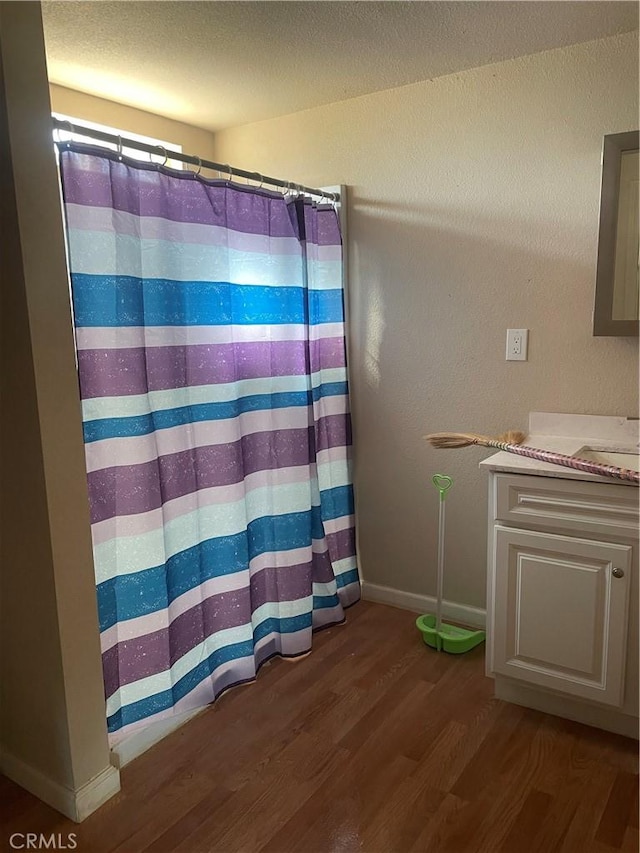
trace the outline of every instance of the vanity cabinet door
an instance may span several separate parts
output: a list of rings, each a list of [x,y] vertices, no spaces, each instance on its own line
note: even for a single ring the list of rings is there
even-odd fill
[[[618,707],[623,703],[626,641],[632,547],[503,527],[495,528],[495,605],[493,619],[495,672],[535,685]]]

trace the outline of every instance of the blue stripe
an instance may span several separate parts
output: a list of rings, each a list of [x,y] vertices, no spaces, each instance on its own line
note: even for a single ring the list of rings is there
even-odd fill
[[[310,609],[309,611],[294,617],[284,617],[279,619],[275,617],[270,617],[262,621],[259,625],[254,628],[253,637],[256,643],[271,633],[294,633],[301,630],[312,628],[312,614]]]
[[[255,642],[273,632],[281,634],[292,633],[312,627],[312,617],[310,612],[296,617],[276,618],[268,618],[253,630],[253,641],[246,641],[229,645],[215,651],[207,658],[176,682],[173,688],[126,705],[107,719],[109,733],[118,729],[171,707],[187,695],[203,680],[211,675],[217,667],[232,660],[253,656]]]
[[[88,420],[83,425],[85,443],[114,438],[132,437],[149,434],[159,430],[199,422],[233,418],[247,412],[310,405],[312,399],[317,400],[321,397],[348,394],[347,382],[335,382],[322,385],[310,391],[290,392],[281,392],[270,394],[250,395],[230,401],[200,404],[154,411],[149,413],[134,416]]]
[[[278,324],[308,323],[310,316],[315,324],[340,322],[344,320],[342,288],[310,291],[303,287],[273,287],[258,285],[237,285],[226,282],[178,281],[167,279],[147,279],[123,275],[97,275],[72,273],[72,282],[75,322],[77,327],[103,327]]]
[[[320,491],[321,509],[322,520],[325,521],[353,514],[354,512],[354,505],[353,486],[351,484]]]
[[[336,575],[336,581],[338,590],[354,583],[361,584],[357,568],[352,570]]]
[[[165,564],[137,572],[112,578],[98,585],[97,589],[100,630],[105,631],[119,621],[135,618],[167,608],[174,599],[210,579],[247,570],[249,561],[264,553],[286,551],[310,546],[312,539],[321,540],[324,535],[319,506],[307,511],[259,518],[249,523],[246,531],[233,535],[213,538],[188,548],[169,558]],[[352,487],[346,486],[333,489],[332,506],[336,510],[342,505],[341,516],[352,513]]]
[[[342,382],[324,383],[312,389],[312,397],[314,402],[316,402],[323,397],[337,395],[348,395],[349,391],[347,382]]]
[[[313,609],[317,610],[336,607],[340,604],[337,594],[325,596],[313,596]]]
[[[246,657],[252,657],[254,653],[254,645],[251,639],[243,642],[230,645],[217,650],[183,677],[170,689],[132,703],[123,707],[114,714],[107,718],[108,732],[114,732],[125,726],[173,707],[175,703],[185,696],[218,667],[227,662]]]

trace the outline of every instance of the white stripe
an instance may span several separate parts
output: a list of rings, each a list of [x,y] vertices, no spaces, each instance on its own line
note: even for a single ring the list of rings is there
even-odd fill
[[[158,508],[146,512],[112,517],[93,524],[91,528],[94,547],[117,537],[132,537],[162,529],[166,523],[196,510],[206,505],[230,503],[241,499],[250,490],[262,487],[269,487],[291,483],[309,482],[310,477],[314,477],[313,466],[305,465],[274,469],[268,469],[247,475],[243,482],[200,490],[175,499]],[[341,458],[338,454],[332,460],[335,464],[335,478],[342,476],[341,486],[351,482],[345,463],[348,449],[343,446]],[[315,503],[319,502],[318,493],[314,491]],[[340,476],[341,465],[344,472]]]
[[[97,585],[121,574],[131,574],[156,566],[163,565],[172,556],[210,538],[234,535],[245,531],[248,523],[262,517],[309,511],[312,504],[313,489],[317,490],[317,482],[302,482],[257,488],[245,492],[244,484],[238,484],[244,493],[238,500],[228,501],[229,491],[233,489],[239,492],[238,485],[218,488],[220,503],[198,507],[193,511],[166,522],[159,528],[133,536],[122,536],[94,545],[94,562]]]
[[[317,582],[312,584],[312,592],[313,596],[324,597],[336,594],[337,590],[337,585],[334,578],[332,581],[319,583]]]
[[[246,589],[250,579],[265,569],[271,567],[283,568],[307,563],[311,560],[312,548],[308,547],[281,552],[270,552],[261,554],[251,560],[248,571],[242,571],[210,579],[179,596],[170,603],[169,607],[127,620],[120,621],[101,633],[101,647],[103,653],[118,643],[132,640],[167,628],[178,617],[212,596]]]
[[[248,435],[281,430],[304,429],[310,426],[310,408],[305,406],[287,408],[265,409],[241,413],[234,418],[193,422],[188,424],[160,430],[145,435],[111,438],[85,444],[85,450],[87,473],[117,466],[134,466],[155,460],[159,457],[203,447],[233,443]],[[348,400],[345,395],[327,397],[322,415],[344,414],[348,409]]]
[[[316,458],[316,467],[320,469],[326,465],[335,462],[341,462],[345,464],[351,465],[351,446],[340,445],[334,446],[317,451]]]
[[[353,570],[357,567],[357,557],[354,555],[337,561],[332,564],[333,571],[336,578],[340,575],[347,573]]]
[[[201,404],[234,401],[247,396],[309,390],[311,380],[305,375],[286,376],[250,379],[221,384],[214,384],[156,391],[138,395],[91,398],[82,402],[83,421],[144,415],[150,412]],[[314,388],[320,384],[346,381],[346,368],[340,367],[321,371],[313,376]],[[315,376],[321,377],[316,381]]]
[[[109,208],[66,203],[65,207],[69,228],[92,231],[116,232],[125,235],[130,235],[147,240],[166,240],[174,243],[218,245],[244,252],[301,255],[301,245],[296,237],[280,237],[236,231],[223,226],[175,221],[158,217],[142,216]],[[341,245],[318,246],[314,244],[307,244],[307,253],[312,259],[329,260],[340,260],[342,253]]]
[[[189,672],[215,651],[229,645],[253,639],[251,625],[244,625],[223,630],[207,637],[205,641],[197,646],[180,659],[171,668],[131,683],[122,686],[107,699],[107,716],[113,715],[121,707],[170,689],[178,680]]]
[[[192,243],[187,246],[183,243],[159,239],[147,239],[120,233],[79,229],[69,229],[71,266],[75,274],[103,275],[112,270],[118,274],[153,279],[169,279],[177,281],[229,282],[236,284],[252,284],[287,287],[301,287],[304,281],[301,255],[285,254],[273,255],[243,252],[223,246],[201,243]]]
[[[303,260],[301,255],[248,252],[208,243],[185,243],[161,239],[152,239],[120,233],[71,228],[69,232],[70,257],[73,271],[78,274],[103,275],[112,270],[118,274],[150,279],[168,279],[177,281],[228,282],[237,285],[252,285],[276,287],[304,287]],[[313,260],[311,272],[312,289],[319,290],[340,288],[342,279],[342,263],[338,260]]]
[[[202,709],[215,700],[212,679],[207,678],[200,682],[185,696],[174,705],[140,720],[125,725],[108,736],[109,744],[112,749],[130,735],[150,725],[185,715],[198,709]],[[214,677],[217,682],[224,682],[226,673],[233,671],[233,682],[242,681],[255,677],[255,660],[253,655],[235,659],[221,665],[214,670]],[[220,686],[216,692],[220,693]]]
[[[312,612],[313,628],[316,630],[327,625],[341,621],[344,619],[344,609],[340,600],[332,607],[318,608]]]
[[[317,453],[316,474],[319,486],[322,491],[326,491],[353,481],[352,470],[351,450],[350,446],[344,445],[340,447],[330,447]],[[335,451],[343,451],[341,453]]]
[[[256,674],[256,666],[254,654],[234,659],[224,663],[214,669],[211,678],[206,678],[197,685],[184,697],[173,706],[173,713],[179,713],[180,711],[211,704],[225,687],[235,683],[254,679]]]
[[[327,323],[308,326],[304,324],[231,325],[221,326],[212,325],[202,326],[163,326],[81,327],[76,330],[76,346],[78,350],[173,346],[210,345],[260,341],[265,342],[316,340],[334,337],[344,337],[344,323]]]
[[[101,583],[120,574],[131,574],[151,567],[165,564],[169,558],[207,539],[238,534],[245,531],[248,523],[264,516],[308,511],[311,504],[311,488],[309,481],[255,489],[246,494],[238,500],[205,506],[166,523],[161,528],[133,537],[120,537],[98,545],[94,549],[96,583]]]
[[[231,503],[241,499],[247,491],[257,488],[292,483],[309,482],[310,470],[308,466],[295,466],[278,469],[269,469],[255,472],[246,476],[243,482],[205,489],[185,495],[147,512],[112,517],[93,524],[91,528],[94,547],[117,537],[132,537],[162,529],[166,523],[208,505],[215,504]]]
[[[278,632],[272,632],[259,640],[254,647],[254,660],[261,662],[266,656],[262,652],[263,650],[268,651],[270,646],[274,646],[278,654],[289,656],[293,656],[305,653],[310,650],[312,639],[312,625],[308,627],[295,632],[288,632],[282,634]]]
[[[266,602],[254,610],[251,617],[251,622],[255,630],[263,621],[272,618],[283,619],[288,618],[292,618],[309,612],[312,607],[312,596],[308,595],[303,598],[297,599],[290,601]]]
[[[343,516],[334,519],[330,519],[323,522],[324,531],[325,535],[330,535],[352,527],[355,525],[355,518],[353,514],[349,515]]]
[[[311,375],[311,384],[314,389],[319,387],[323,384],[334,382],[347,382],[346,367],[340,367],[338,368],[325,368],[315,371]],[[333,378],[338,376],[341,378]]]
[[[176,661],[170,669],[122,686],[107,700],[107,715],[112,715],[121,707],[169,689],[217,650],[233,644],[253,639],[253,631],[251,623],[233,628],[222,630],[211,635]],[[255,610],[253,621],[253,628],[266,619],[292,617],[308,613],[310,609],[310,598],[284,603],[268,603]]]

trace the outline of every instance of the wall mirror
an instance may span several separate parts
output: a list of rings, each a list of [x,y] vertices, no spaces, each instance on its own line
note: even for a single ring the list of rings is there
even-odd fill
[[[606,135],[603,143],[599,233],[593,334],[597,336],[638,336],[639,318],[639,206],[638,202],[639,184],[639,131]]]

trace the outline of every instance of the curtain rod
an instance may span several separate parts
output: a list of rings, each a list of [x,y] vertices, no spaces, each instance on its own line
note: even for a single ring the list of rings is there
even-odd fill
[[[52,117],[54,130],[62,130],[101,141],[116,144],[121,150],[123,146],[151,154],[162,154],[165,158],[165,162],[170,159],[197,166],[199,171],[204,168],[229,174],[231,178],[240,177],[258,182],[327,199],[333,202],[340,202],[340,194],[309,187],[248,171],[232,167],[228,164],[221,164],[201,158],[195,155],[188,155],[173,150],[169,151],[163,146],[145,143],[123,136],[93,129],[81,124],[73,124],[69,120]]]

